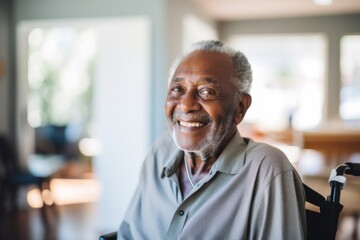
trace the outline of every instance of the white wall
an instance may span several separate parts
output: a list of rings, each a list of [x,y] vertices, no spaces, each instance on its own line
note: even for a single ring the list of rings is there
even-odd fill
[[[181,54],[193,43],[200,40],[211,39],[217,39],[217,26],[216,22],[202,13],[201,9],[197,9],[189,0],[177,1],[179,0],[168,0],[167,13],[168,24],[167,27],[167,35],[169,43],[168,46],[168,60],[167,70],[171,66],[172,62]]]
[[[95,67],[94,104],[93,115],[95,135],[102,142],[103,148],[102,154],[95,159],[94,168],[96,175],[102,186],[102,192],[98,207],[100,229],[112,231],[118,228],[138,182],[140,167],[149,148],[149,141],[150,127],[149,123],[150,115],[150,48],[150,23],[148,18],[125,18],[102,27],[98,29],[98,46],[97,63]]]

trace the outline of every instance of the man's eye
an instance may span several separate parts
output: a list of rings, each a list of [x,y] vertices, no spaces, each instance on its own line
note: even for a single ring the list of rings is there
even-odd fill
[[[175,87],[171,90],[174,92],[180,92],[180,88],[179,87]]]
[[[199,94],[203,99],[207,100],[210,99],[208,100],[214,99],[216,98],[216,94],[214,90],[210,89],[204,89],[200,91]]]
[[[170,94],[174,94],[172,95],[176,94],[174,95],[180,94],[183,90],[181,87],[175,86],[170,89]]]
[[[209,95],[213,93],[209,90],[204,90],[203,89],[202,94]]]

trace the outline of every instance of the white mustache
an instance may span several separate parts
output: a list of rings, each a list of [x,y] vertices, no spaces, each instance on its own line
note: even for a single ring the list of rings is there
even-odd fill
[[[177,121],[189,123],[196,123],[205,124],[211,121],[210,117],[206,115],[202,114],[193,113],[187,114],[175,112],[174,113],[172,117],[173,121]]]

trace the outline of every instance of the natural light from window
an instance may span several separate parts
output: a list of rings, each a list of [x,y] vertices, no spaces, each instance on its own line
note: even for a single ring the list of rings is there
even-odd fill
[[[342,85],[340,95],[340,115],[341,119],[346,120],[354,120],[352,121],[360,120],[360,35],[342,36],[341,43],[341,81]]]
[[[94,58],[96,50],[96,37],[94,29],[78,29],[70,27],[61,27],[48,29],[36,28],[31,31],[28,38],[28,84],[29,88],[28,103],[28,119],[29,125],[35,128],[46,124],[61,125],[65,125],[71,123],[81,124],[87,121],[90,115],[90,105],[92,94],[92,70]]]
[[[253,98],[252,106],[246,116],[245,121],[254,124],[258,130],[265,131],[282,131],[292,127],[298,130],[312,129],[318,126],[322,120],[322,112],[323,106],[325,61],[326,47],[326,38],[318,33],[317,35],[241,35],[235,36],[229,39],[229,43],[234,47],[245,53],[251,63],[253,72],[253,82],[251,94]]]

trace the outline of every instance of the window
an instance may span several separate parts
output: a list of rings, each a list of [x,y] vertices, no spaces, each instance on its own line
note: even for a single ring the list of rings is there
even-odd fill
[[[92,69],[96,47],[95,42],[95,33],[91,28],[82,30],[70,27],[49,28],[51,29],[36,28],[31,31],[28,38],[28,84],[29,88],[28,103],[28,119],[29,125],[35,128],[40,126],[49,125],[63,126],[70,123],[75,124],[84,124],[90,117],[92,82],[93,74]]]
[[[263,131],[282,131],[289,127],[302,130],[314,128],[319,125],[322,119],[324,79],[326,46],[326,40],[321,34],[315,35],[245,35],[235,36],[230,39],[229,43],[234,47],[245,53],[249,60],[253,71],[253,83],[251,94],[253,97],[253,104],[246,116],[245,121],[252,123],[259,129]]]
[[[342,37],[341,42],[341,80],[340,103],[340,115],[341,119],[346,120],[360,120],[360,35],[351,35]]]

